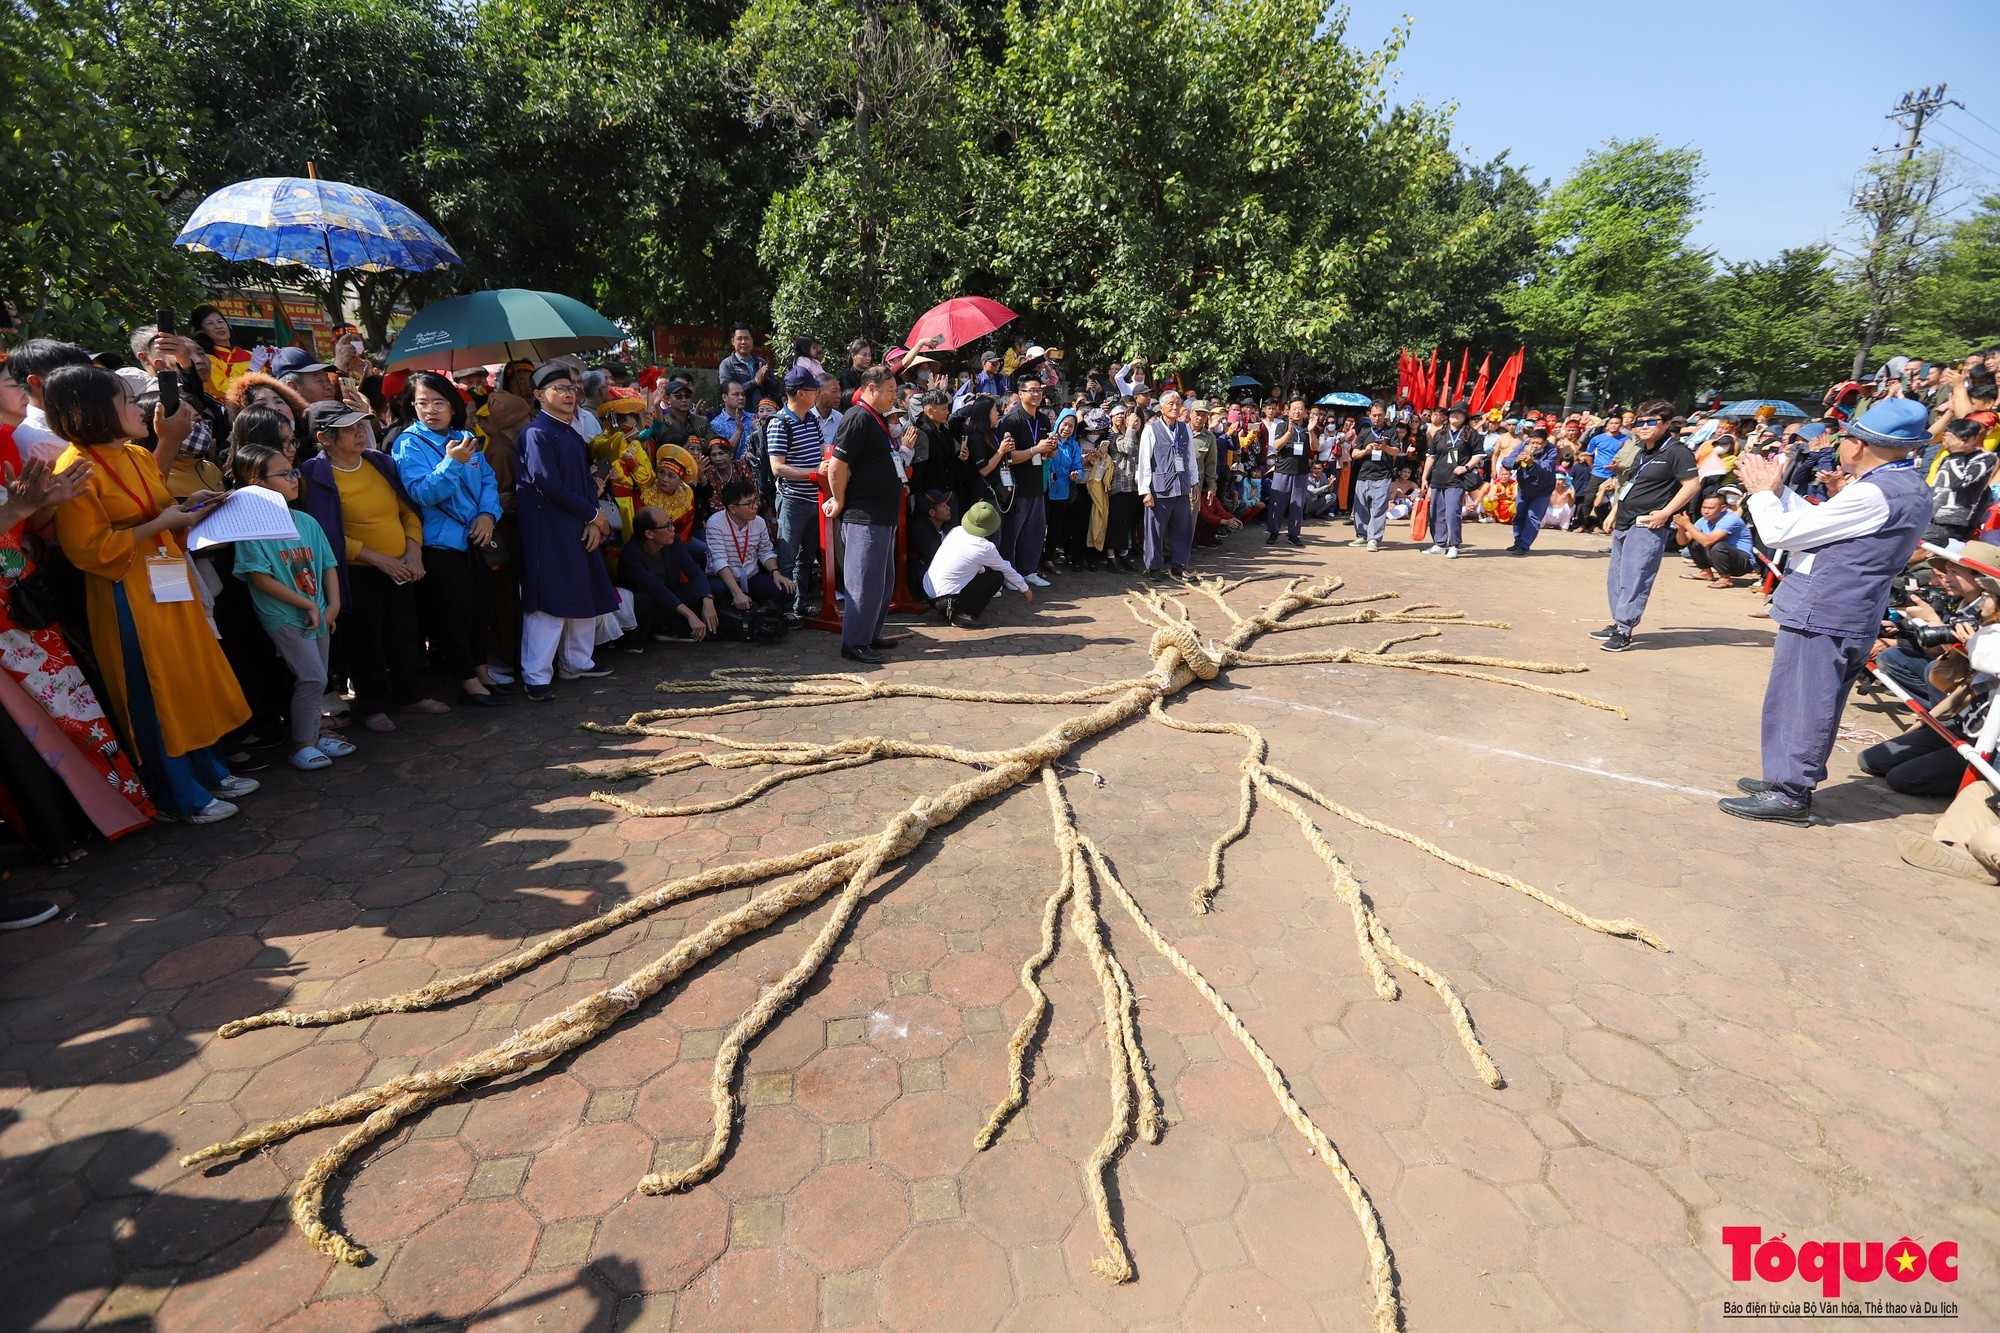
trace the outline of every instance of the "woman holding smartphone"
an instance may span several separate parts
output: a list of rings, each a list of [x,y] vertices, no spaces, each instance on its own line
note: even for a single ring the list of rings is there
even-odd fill
[[[147,424],[122,377],[92,366],[68,366],[49,375],[44,392],[52,430],[71,443],[57,464],[59,474],[87,458],[94,467],[78,496],[56,509],[57,534],[67,557],[85,575],[90,636],[113,706],[137,746],[141,775],[161,814],[191,823],[213,823],[238,813],[232,799],[257,790],[256,780],[232,776],[214,746],[248,718],[250,710],[198,599],[179,536],[221,495],[201,490],[177,504],[169,494],[153,452],[131,441],[147,437]],[[162,438],[186,433],[186,404],[170,417],[155,407],[154,428]]]

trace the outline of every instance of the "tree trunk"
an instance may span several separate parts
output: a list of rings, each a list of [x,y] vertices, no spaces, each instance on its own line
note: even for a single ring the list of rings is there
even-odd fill
[[[1567,417],[1573,409],[1575,401],[1583,347],[1580,339],[1573,347],[1567,378],[1563,411]]]
[[[881,336],[880,300],[879,231],[873,187],[874,176],[870,134],[872,106],[865,92],[857,97],[854,116],[855,151],[859,174],[857,201],[859,264],[857,276],[857,311],[860,336],[873,340]],[[868,47],[858,54],[865,60],[884,57],[880,18],[870,18]]]
[[[1858,380],[1864,373],[1883,320],[1883,306],[1879,301],[1871,298],[1868,315],[1864,323],[1858,348],[1853,361],[1850,378]]]

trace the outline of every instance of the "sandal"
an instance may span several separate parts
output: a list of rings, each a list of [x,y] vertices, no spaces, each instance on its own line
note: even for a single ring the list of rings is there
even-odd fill
[[[298,750],[289,757],[287,762],[293,767],[302,771],[312,771],[331,767],[332,760],[316,746],[307,746]]]
[[[390,732],[397,729],[395,722],[383,713],[373,713],[363,716],[362,721],[363,727],[371,732],[382,733]]]
[[[397,711],[408,714],[438,715],[451,711],[449,706],[435,699],[425,698],[411,704],[398,706]]]
[[[357,748],[350,742],[338,736],[322,734],[315,744],[319,752],[331,758],[343,758],[353,755]]]

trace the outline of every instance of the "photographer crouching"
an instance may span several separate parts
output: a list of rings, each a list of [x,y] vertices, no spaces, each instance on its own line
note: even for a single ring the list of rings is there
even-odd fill
[[[1739,780],[1742,796],[1722,799],[1718,807],[1737,818],[1809,826],[1813,790],[1823,779],[1849,692],[1874,648],[1889,605],[1892,581],[1907,563],[1932,519],[1931,490],[1909,454],[1929,442],[1928,412],[1916,401],[1890,397],[1844,428],[1835,456],[1846,480],[1826,503],[1814,506],[1782,484],[1783,463],[1749,454],[1737,465],[1752,520],[1766,546],[1791,553],[1793,561],[1769,608],[1779,629],[1762,714],[1763,777]]]

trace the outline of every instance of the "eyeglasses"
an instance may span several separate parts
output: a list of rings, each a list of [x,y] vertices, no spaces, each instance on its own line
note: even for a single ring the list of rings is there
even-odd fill
[[[294,468],[286,471],[267,473],[263,480],[272,481],[294,481],[302,477],[302,470]]]

